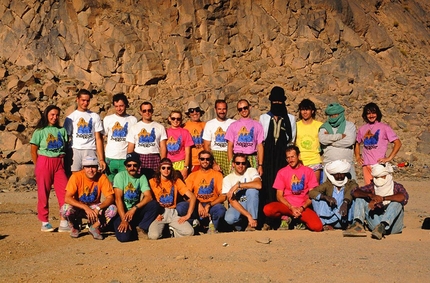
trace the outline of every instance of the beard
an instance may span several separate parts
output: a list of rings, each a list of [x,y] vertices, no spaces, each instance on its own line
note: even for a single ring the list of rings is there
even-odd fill
[[[287,114],[287,110],[285,104],[285,103],[280,104],[276,104],[272,103],[271,105],[270,112],[275,116],[285,117]]]

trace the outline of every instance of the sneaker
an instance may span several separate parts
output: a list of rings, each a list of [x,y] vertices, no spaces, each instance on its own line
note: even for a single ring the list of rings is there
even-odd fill
[[[250,227],[252,226],[248,225],[245,230],[245,232],[252,232],[256,230],[255,227]]]
[[[272,228],[269,224],[265,223],[264,222],[262,229],[260,230],[264,231],[268,231],[273,229]]]
[[[171,227],[169,227],[170,237],[173,238],[175,237],[175,233],[173,228]]]
[[[384,237],[385,233],[385,227],[384,225],[380,223],[374,228],[371,235],[372,235],[372,239],[373,238],[380,240]]]
[[[50,223],[46,223],[48,224],[42,225],[41,230],[43,232],[50,232],[54,231],[54,229]]]
[[[214,225],[212,221],[210,221],[209,226],[207,233],[208,234],[213,234],[217,233],[217,230],[216,230]]]
[[[289,225],[291,222],[291,218],[286,218],[288,219],[283,219],[282,218],[281,223],[279,227],[278,230],[289,230]]]
[[[79,237],[79,233],[80,233],[79,229],[73,228],[75,227],[70,227],[71,231],[70,232],[70,237],[74,238],[78,238]]]
[[[71,232],[71,230],[72,230],[70,226],[64,226],[66,227],[60,226],[59,225],[58,232]]]
[[[346,230],[343,232],[343,236],[346,237],[365,237],[367,236],[365,232],[364,226],[360,223],[356,221]]]
[[[97,228],[92,227],[94,226],[90,226],[88,229],[89,233],[93,236],[94,239],[99,240],[103,240],[103,236],[101,235],[99,229]]]
[[[194,219],[192,223],[192,227],[195,228],[199,226],[200,226],[200,224],[199,220],[195,219]]]
[[[295,225],[294,229],[299,230],[306,230],[306,225],[303,223],[299,223]]]

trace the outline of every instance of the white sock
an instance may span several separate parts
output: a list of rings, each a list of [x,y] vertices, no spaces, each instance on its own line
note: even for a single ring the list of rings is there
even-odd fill
[[[42,226],[44,226],[50,223],[48,222],[42,222]]]
[[[68,225],[68,221],[66,220],[61,220],[60,223],[60,227],[67,227]]]

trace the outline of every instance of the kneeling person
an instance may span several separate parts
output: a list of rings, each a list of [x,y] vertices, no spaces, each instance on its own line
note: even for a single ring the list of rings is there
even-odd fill
[[[318,215],[324,226],[323,225],[324,230],[331,230],[334,228],[339,228],[346,229],[347,224],[352,221],[352,200],[351,191],[359,186],[354,179],[348,179],[347,174],[350,170],[351,164],[345,160],[336,160],[325,164],[324,171],[327,178],[325,182],[309,192],[309,196],[312,201],[312,205],[314,210]]]
[[[257,169],[250,167],[246,154],[236,153],[233,157],[233,172],[226,176],[223,180],[222,194],[226,195],[230,206],[225,215],[226,222],[231,225],[235,225],[236,230],[240,231],[243,228],[241,224],[242,216],[247,218],[248,225],[245,230],[248,231],[253,231],[257,225],[259,201],[259,191],[262,187],[262,181]]]
[[[63,217],[67,219],[71,228],[70,236],[73,238],[79,237],[80,230],[81,226],[82,218],[87,218],[90,223],[89,232],[94,239],[101,240],[104,238],[100,233],[99,227],[107,225],[110,220],[116,215],[117,209],[114,204],[114,192],[111,184],[107,176],[98,171],[99,164],[96,156],[91,155],[83,158],[82,162],[83,170],[73,173],[68,182],[66,188],[65,203],[62,207],[60,212]],[[104,201],[100,202],[102,194],[104,197]]]
[[[144,238],[147,238],[147,233],[150,225],[156,217],[159,208],[158,204],[153,198],[145,175],[139,175],[138,171],[140,167],[140,156],[135,152],[127,154],[124,164],[127,171],[122,171],[116,174],[114,180],[114,185],[115,199],[118,210],[118,216],[113,220],[116,238],[121,242],[133,241],[138,239],[137,230],[141,230]],[[144,197],[141,199],[141,194]]]
[[[405,188],[401,184],[394,182],[391,174],[393,171],[392,166],[388,163],[384,164],[371,165],[371,173],[374,180],[370,184],[363,187],[357,188],[352,191],[352,196],[356,198],[354,208],[354,222],[352,226],[344,232],[344,236],[366,236],[363,225],[365,220],[372,233],[372,238],[380,240],[387,234],[392,234],[401,233],[403,228],[404,208],[408,201],[409,196]]]

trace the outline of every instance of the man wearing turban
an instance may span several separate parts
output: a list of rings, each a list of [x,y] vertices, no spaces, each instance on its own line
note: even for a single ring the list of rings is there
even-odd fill
[[[325,110],[325,112],[328,117],[327,121],[320,127],[319,133],[318,137],[322,147],[323,153],[323,166],[329,162],[340,159],[344,159],[348,161],[353,166],[354,146],[356,137],[356,128],[353,122],[346,121],[344,114],[345,110],[339,103],[330,103]],[[350,168],[351,179],[356,179],[354,166]]]
[[[370,230],[372,230],[372,238],[380,240],[386,235],[391,234],[401,233],[403,228],[404,208],[408,201],[409,196],[403,185],[393,181],[392,173],[393,171],[392,166],[388,163],[383,164],[376,164],[371,166],[371,173],[373,177],[371,184],[353,190],[351,195],[355,198],[354,215],[354,222],[351,227],[344,232],[344,236],[366,236],[363,225],[366,222]]]
[[[348,179],[347,174],[350,170],[351,164],[345,160],[336,160],[326,164],[324,171],[328,179],[322,184],[309,192],[309,196],[312,200],[312,206],[322,221],[324,230],[333,230],[333,228],[339,228],[346,229],[347,224],[352,222],[352,200],[351,191],[359,186],[354,179]]]

